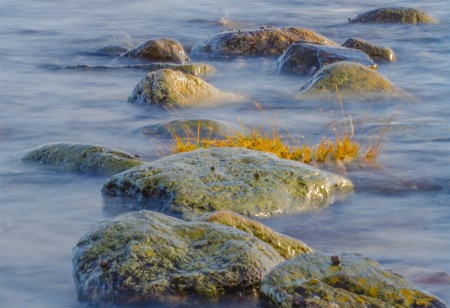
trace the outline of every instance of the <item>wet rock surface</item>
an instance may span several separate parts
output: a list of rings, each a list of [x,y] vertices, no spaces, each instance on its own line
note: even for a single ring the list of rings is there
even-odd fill
[[[391,48],[379,45],[357,38],[348,38],[342,46],[355,49],[360,50],[368,55],[375,60],[382,60],[391,62],[396,61],[396,57],[394,52]]]
[[[414,100],[413,97],[393,84],[382,75],[372,69],[357,63],[351,62],[343,61],[328,65],[319,70],[304,84],[300,90],[300,94],[297,98],[309,98],[314,97],[326,100],[338,100],[337,90],[343,99],[351,99],[371,101],[376,100],[385,100],[394,98],[399,99],[409,99]]]
[[[163,69],[153,72],[151,72],[140,81],[136,86],[127,102],[143,105],[153,105],[160,106],[167,109],[190,107],[212,103],[228,101],[236,101],[241,98],[237,95],[221,91],[198,77],[169,69]]]
[[[350,20],[350,23],[388,23],[411,24],[418,24],[422,23],[426,24],[433,23],[437,23],[437,20],[432,17],[425,12],[417,9],[412,8],[400,7],[390,7],[386,8],[381,8],[366,12],[359,15],[353,19]]]
[[[135,157],[121,151],[97,145],[76,143],[50,143],[38,147],[29,151],[22,157],[22,161],[29,163],[33,163],[46,166],[64,172],[76,172],[94,175],[102,175],[110,176],[119,173],[123,171],[144,164],[140,160]]]
[[[261,293],[268,297],[271,301],[282,307],[392,307],[447,307],[441,300],[418,289],[410,282],[401,276],[389,270],[384,269],[375,261],[357,254],[345,253],[334,256],[317,252],[309,254],[304,254],[283,263],[278,266],[265,276],[261,284]]]
[[[180,42],[169,38],[162,38],[160,39],[155,39],[149,40],[136,47],[129,51],[123,54],[120,58],[127,58],[127,57],[143,59],[149,61],[162,62],[185,63],[186,61],[190,61],[184,50],[184,49]]]
[[[175,154],[127,171],[112,177],[104,184],[102,191],[105,196],[113,196],[133,201],[137,205],[143,204],[150,209],[160,211],[169,211],[181,213],[187,218],[221,209],[234,211],[243,215],[261,217],[314,210],[328,206],[337,198],[353,192],[353,185],[347,178],[325,172],[302,163],[278,158],[272,154],[239,148],[210,148]]]
[[[129,48],[123,46],[115,45],[108,45],[96,51],[95,54],[97,56],[114,57],[112,58],[118,57],[123,54],[129,51]]]
[[[237,56],[241,55],[254,56],[280,56],[288,46],[297,41],[303,41],[321,45],[334,46],[338,46],[338,44],[315,32],[309,29],[303,28],[263,28],[265,29],[241,31],[230,31],[219,33],[208,39],[196,43],[193,47],[191,52],[191,56],[203,56],[208,55],[213,56],[228,55]]]
[[[275,73],[284,74],[288,73],[293,74],[301,74],[305,75],[309,73],[313,73],[326,65],[340,61],[349,61],[358,63],[372,68],[376,68],[376,64],[372,61],[366,53],[355,49],[338,47],[322,46],[320,45],[301,42],[290,45],[289,47],[277,61],[278,66]]]
[[[213,223],[201,222],[186,222],[161,214],[149,211],[141,211],[123,214],[100,224],[81,238],[73,250],[73,273],[79,301],[93,304],[163,302],[161,303],[181,304],[190,299],[198,302],[215,301],[224,293],[235,292],[257,287],[265,274],[272,268],[284,260],[271,246],[251,235],[237,229]]]

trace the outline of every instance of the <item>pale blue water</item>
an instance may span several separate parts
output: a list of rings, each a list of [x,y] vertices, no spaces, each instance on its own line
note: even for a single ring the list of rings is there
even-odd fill
[[[349,170],[347,175],[355,182],[356,192],[353,198],[317,213],[271,219],[264,222],[279,231],[301,239],[316,249],[329,252],[352,251],[369,256],[410,279],[420,287],[450,302],[450,101],[450,10],[448,1],[397,1],[395,5],[421,8],[442,22],[436,25],[349,25],[346,20],[366,10],[391,5],[389,1],[313,1],[180,1],[62,1],[1,0],[0,5],[0,134],[1,141],[0,172],[0,307],[79,307],[71,274],[71,250],[80,237],[95,224],[116,214],[102,200],[100,189],[106,179],[49,172],[20,164],[14,159],[21,151],[47,142],[70,141],[97,143],[122,149],[148,160],[157,159],[159,147],[164,147],[165,143],[130,136],[129,132],[137,127],[175,118],[198,116],[223,119],[248,125],[271,125],[275,116],[279,125],[296,136],[303,135],[312,141],[320,139],[328,123],[341,117],[338,103],[300,103],[289,96],[300,88],[305,78],[273,76],[274,59],[240,59],[212,63],[219,73],[208,81],[218,87],[248,96],[248,101],[230,106],[182,111],[170,114],[125,103],[133,88],[145,73],[136,71],[106,72],[51,70],[53,65],[99,64],[112,65],[111,59],[91,56],[93,51],[110,44],[134,46],[146,39],[164,37],[176,38],[188,49],[197,41],[224,29],[218,22],[225,17],[234,22],[229,28],[258,28],[262,26],[297,26],[311,28],[341,44],[352,35],[392,47],[399,58],[396,63],[380,65],[379,70],[394,83],[422,100],[418,102],[373,104],[344,102],[346,113],[351,114],[361,138],[375,132],[392,117],[391,125],[384,137],[383,149],[375,167]],[[221,306],[242,302],[243,306],[259,306],[248,298],[236,300],[226,298]],[[253,104],[255,100],[262,105],[264,112],[258,111]]]

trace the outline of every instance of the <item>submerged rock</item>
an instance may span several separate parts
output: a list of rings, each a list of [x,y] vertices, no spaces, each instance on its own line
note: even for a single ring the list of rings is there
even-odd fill
[[[100,56],[114,57],[118,57],[123,54],[129,51],[129,49],[125,47],[116,45],[109,45],[100,49],[95,52],[95,55]]]
[[[278,266],[265,276],[261,284],[261,293],[281,307],[413,307],[446,307],[442,301],[435,297],[419,290],[410,282],[401,276],[389,270],[384,269],[375,261],[356,254],[344,253],[334,256],[316,252],[309,254],[304,254],[283,263]]]
[[[373,100],[382,100],[394,98],[403,99],[412,99],[414,98],[393,84],[383,76],[374,70],[360,64],[352,62],[343,61],[331,64],[324,67],[318,71],[301,88],[299,98],[306,98],[317,97],[323,99],[327,99],[338,100],[337,89],[342,98]]]
[[[23,162],[35,163],[52,167],[59,171],[68,172],[74,172],[86,173],[94,175],[105,175],[110,176],[119,173],[123,171],[144,164],[140,160],[126,153],[116,150],[98,145],[75,143],[50,143],[38,147],[27,152],[22,158]]]
[[[278,66],[276,72],[280,74],[285,73],[307,74],[316,71],[329,64],[340,61],[349,61],[356,62],[375,69],[377,65],[364,52],[354,49],[338,47],[323,46],[319,45],[301,42],[299,42],[289,46],[289,47],[277,61]]]
[[[366,12],[359,15],[355,18],[350,20],[351,23],[389,23],[412,24],[416,24],[423,23],[427,24],[431,23],[435,23],[439,22],[426,13],[420,10],[412,8],[398,7],[390,7],[388,8],[381,8]]]
[[[349,38],[344,42],[343,46],[349,48],[357,49],[362,51],[368,55],[373,59],[378,59],[392,62],[396,60],[395,54],[391,48],[379,45],[357,38]]]
[[[231,211],[222,210],[220,211],[216,211],[205,215],[199,218],[198,221],[212,222],[228,226],[239,229],[254,236],[270,245],[285,259],[291,259],[301,254],[313,252],[312,248],[298,240],[293,238],[276,232],[270,228],[258,222]]]
[[[166,38],[162,38],[160,39],[155,39],[149,40],[134,48],[121,56],[121,58],[126,57],[140,58],[146,60],[160,62],[164,62],[185,63],[186,61],[190,61],[184,50],[184,49],[180,42],[172,39]]]
[[[263,28],[265,29],[242,31],[231,31],[219,33],[208,39],[196,43],[192,48],[191,55],[231,55],[236,56],[240,55],[257,56],[280,56],[288,46],[297,41],[303,41],[318,44],[332,46],[337,46],[338,44],[315,32],[309,29],[301,28]]]
[[[346,178],[317,169],[302,163],[278,158],[272,154],[239,148],[210,148],[175,154],[127,171],[112,177],[104,184],[102,191],[105,196],[114,196],[134,200],[137,206],[143,204],[151,209],[162,211],[171,211],[181,213],[187,218],[220,209],[229,210],[248,216],[263,217],[318,209],[329,205],[338,197],[351,193],[353,189],[352,183]]]
[[[200,119],[177,119],[179,120],[174,120],[157,124],[144,126],[133,131],[134,133],[139,134],[169,138],[175,135],[180,137],[203,138],[225,138],[223,137],[233,135],[237,132],[244,133],[244,128],[234,123],[222,120]]]
[[[241,98],[237,95],[221,91],[198,77],[169,69],[162,69],[154,72],[151,72],[140,81],[133,91],[131,95],[128,99],[128,102],[142,105],[156,105],[161,106],[167,109],[191,107],[208,103],[213,103],[219,101],[235,101]]]
[[[79,300],[90,304],[164,302],[162,303],[181,304],[190,297],[202,301],[216,301],[221,294],[240,291],[258,286],[264,275],[272,268],[285,260],[271,246],[251,235],[237,229],[213,223],[201,222],[187,222],[161,214],[149,211],[142,211],[123,214],[103,223],[82,237],[73,250],[73,274]]]

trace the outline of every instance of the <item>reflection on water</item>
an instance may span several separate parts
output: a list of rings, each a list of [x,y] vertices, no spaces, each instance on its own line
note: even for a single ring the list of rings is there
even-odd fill
[[[356,183],[356,194],[350,200],[334,205],[323,211],[302,215],[269,219],[264,222],[279,231],[300,239],[316,249],[328,252],[351,251],[366,255],[399,272],[423,288],[449,302],[450,206],[450,129],[448,108],[450,65],[449,13],[442,8],[442,1],[433,0],[419,5],[442,22],[436,25],[349,25],[345,21],[363,11],[385,6],[381,0],[366,5],[359,1],[316,2],[298,1],[224,1],[214,3],[202,0],[184,1],[172,0],[150,5],[147,1],[31,1],[3,0],[1,9],[0,72],[0,147],[0,232],[0,304],[5,307],[79,307],[71,274],[71,249],[82,235],[98,222],[109,218],[124,209],[120,207],[109,207],[101,197],[100,190],[106,178],[52,173],[33,166],[22,166],[15,158],[24,150],[47,142],[72,141],[102,144],[139,155],[144,160],[155,160],[167,145],[167,139],[151,139],[129,133],[140,127],[179,118],[209,118],[231,121],[242,125],[271,127],[275,121],[280,131],[310,143],[318,142],[323,136],[333,137],[332,127],[342,124],[339,102],[298,101],[291,98],[305,81],[305,77],[275,76],[276,58],[242,58],[203,61],[216,67],[218,73],[207,80],[217,87],[247,97],[243,104],[168,112],[126,103],[127,97],[145,73],[139,70],[101,71],[71,70],[54,70],[49,68],[76,65],[116,65],[115,59],[93,56],[94,51],[108,45],[131,47],[149,38],[168,37],[180,40],[187,50],[197,41],[227,28],[258,28],[262,26],[302,26],[311,28],[339,43],[352,36],[359,37],[394,48],[398,62],[381,64],[378,70],[394,83],[419,98],[420,102],[391,102],[371,104],[344,102],[345,113],[351,114],[358,137],[375,139],[384,131],[382,152],[375,166],[353,166],[346,174]],[[245,307],[263,305],[252,302],[252,295],[225,299],[214,307],[238,305]],[[416,7],[418,2],[402,0],[395,5]]]

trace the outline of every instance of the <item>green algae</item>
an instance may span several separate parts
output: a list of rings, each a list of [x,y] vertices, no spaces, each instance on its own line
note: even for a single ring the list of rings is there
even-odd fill
[[[151,61],[164,62],[185,63],[186,61],[190,61],[184,50],[184,49],[180,42],[173,39],[165,38],[155,39],[149,40],[136,47],[129,51],[123,54],[121,57],[135,57]]]
[[[439,22],[424,11],[412,8],[398,7],[389,7],[387,8],[381,8],[366,12],[359,15],[355,18],[349,21],[352,23],[388,23],[411,24],[433,24]]]

